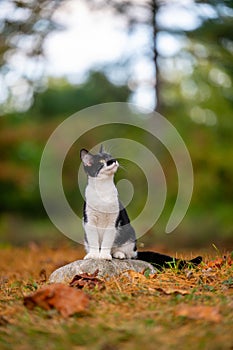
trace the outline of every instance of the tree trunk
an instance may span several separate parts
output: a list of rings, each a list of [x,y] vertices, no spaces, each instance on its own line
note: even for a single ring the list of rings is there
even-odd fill
[[[151,0],[151,16],[152,14],[151,23],[153,35],[153,53],[154,73],[154,80],[153,84],[154,92],[154,109],[159,112],[161,108],[160,93],[160,79],[158,63],[157,39],[158,30],[156,18],[156,15],[158,11],[159,7],[156,0]]]

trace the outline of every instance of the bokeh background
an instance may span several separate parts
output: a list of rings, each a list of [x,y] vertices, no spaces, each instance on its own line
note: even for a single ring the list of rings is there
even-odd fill
[[[41,202],[38,183],[40,158],[48,137],[61,122],[72,114],[87,107],[106,102],[132,102],[149,109],[154,109],[162,114],[177,128],[188,148],[193,162],[195,185],[191,205],[183,222],[171,235],[164,234],[166,222],[176,199],[177,187],[176,170],[171,158],[162,145],[150,139],[148,135],[136,129],[119,128],[110,130],[113,136],[132,138],[154,148],[165,173],[168,186],[168,195],[165,209],[160,219],[148,234],[139,240],[147,246],[151,244],[176,249],[217,246],[232,250],[233,236],[233,81],[233,0],[207,1],[125,0],[88,0],[41,0],[1,0],[0,5],[0,138],[0,239],[1,245],[39,243],[57,245],[67,240],[50,222]],[[100,128],[86,135],[71,148],[64,165],[63,180],[66,195],[71,205],[80,215],[83,200],[77,187],[77,173],[80,147],[92,147],[107,136],[106,128]],[[128,176],[137,190],[128,208],[130,216],[134,217],[143,206],[146,198],[143,176],[135,164],[125,161],[122,154],[122,162],[129,175],[119,172],[119,178]]]

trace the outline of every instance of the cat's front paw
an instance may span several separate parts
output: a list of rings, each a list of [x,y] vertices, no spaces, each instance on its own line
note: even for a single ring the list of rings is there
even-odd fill
[[[125,259],[126,257],[124,253],[120,251],[115,251],[117,252],[113,253],[113,257],[117,259]]]
[[[96,259],[94,260],[99,259],[99,252],[89,252],[84,258],[85,260],[90,259]]]
[[[104,252],[100,252],[99,259],[108,260],[112,260],[112,255],[110,253]]]

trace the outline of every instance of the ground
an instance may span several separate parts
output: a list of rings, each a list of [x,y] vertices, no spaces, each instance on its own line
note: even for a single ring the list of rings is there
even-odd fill
[[[46,348],[46,350],[85,349],[107,350],[130,349],[135,350],[144,348],[146,350],[195,349],[220,350],[233,349],[233,338],[232,334],[233,326],[233,276],[232,257],[230,253],[223,254],[213,250],[209,253],[205,252],[196,252],[203,255],[204,263],[196,269],[187,269],[180,271],[175,267],[148,277],[147,270],[140,273],[129,271],[117,277],[107,280],[91,289],[86,286],[82,289],[89,299],[88,307],[80,313],[67,317],[62,316],[55,308],[47,311],[36,306],[32,311],[23,305],[24,297],[41,289],[44,285],[48,284],[47,279],[51,272],[58,267],[82,257],[83,252],[72,246],[63,246],[56,249],[32,244],[26,248],[6,247],[1,249],[0,274],[0,349],[14,349],[21,350]],[[194,256],[187,252],[181,258],[190,258]]]

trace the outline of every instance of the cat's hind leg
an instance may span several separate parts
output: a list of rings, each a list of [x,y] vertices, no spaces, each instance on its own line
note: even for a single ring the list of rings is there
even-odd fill
[[[136,244],[132,241],[133,242],[128,242],[123,244],[120,246],[114,246],[112,249],[112,255],[114,258],[121,259],[135,259],[137,256]]]
[[[125,253],[124,253],[121,251],[118,250],[116,251],[112,254],[114,258],[119,259],[125,259],[126,257]]]

